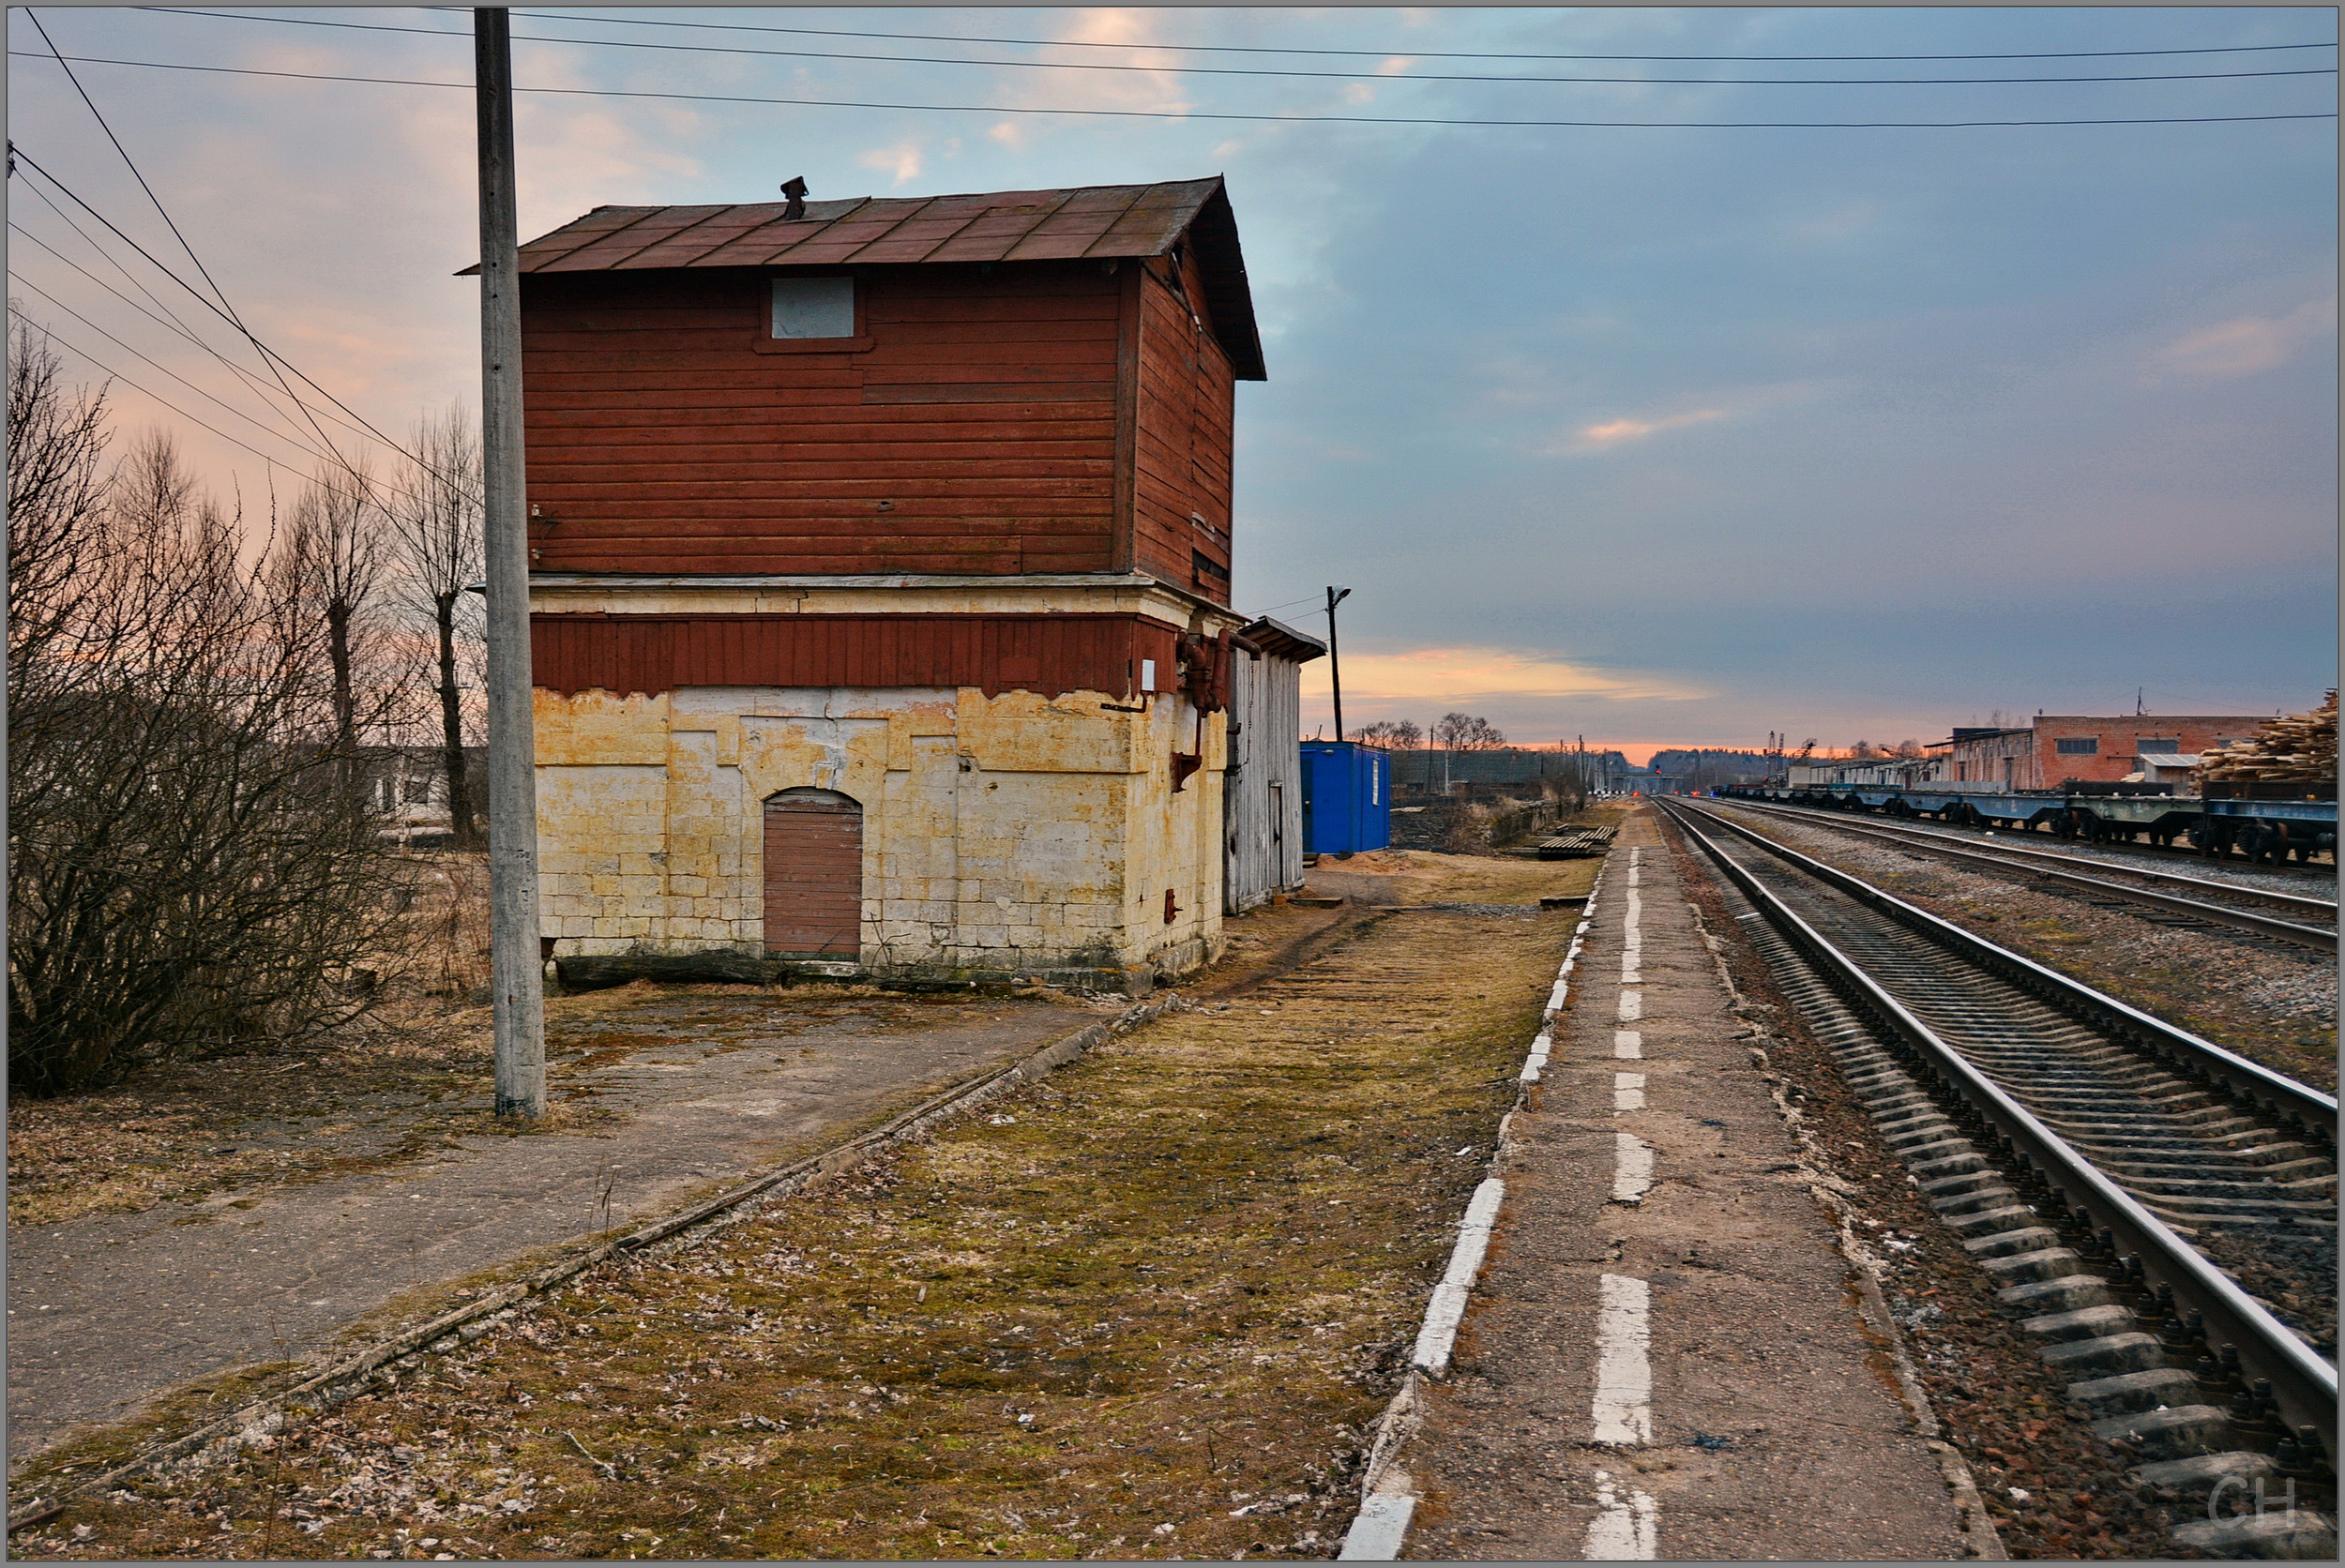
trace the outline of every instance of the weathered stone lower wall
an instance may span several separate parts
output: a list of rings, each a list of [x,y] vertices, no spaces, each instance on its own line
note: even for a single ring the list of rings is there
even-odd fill
[[[1198,716],[1187,702],[1158,695],[1122,714],[1097,692],[1059,697],[946,689],[688,687],[656,697],[537,693],[542,929],[558,959],[664,959],[727,953],[764,962],[763,802],[780,790],[813,787],[850,795],[863,807],[864,873],[859,964],[874,974],[938,978],[1040,977],[1132,989],[1209,959],[1220,951],[1222,718],[1209,715],[1203,727],[1204,766],[1173,791],[1171,756],[1199,745]]]

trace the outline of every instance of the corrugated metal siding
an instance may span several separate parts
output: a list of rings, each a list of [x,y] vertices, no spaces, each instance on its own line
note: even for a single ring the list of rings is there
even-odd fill
[[[1278,892],[1301,885],[1303,878],[1299,663],[1272,656],[1258,661],[1240,654],[1233,659],[1230,719],[1238,729],[1229,746],[1230,767],[1224,777],[1225,913],[1237,913],[1260,904]]]
[[[1134,691],[1139,659],[1157,660],[1160,689],[1172,680],[1178,630],[1139,615],[817,614],[716,615],[548,614],[531,617],[534,684],[567,694],[595,689],[647,695],[696,686],[980,687],[991,697],[1009,688],[1055,697],[1074,690],[1127,696]]]

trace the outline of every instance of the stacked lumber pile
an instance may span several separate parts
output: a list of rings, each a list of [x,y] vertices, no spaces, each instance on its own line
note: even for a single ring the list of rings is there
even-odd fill
[[[1546,839],[1537,846],[1536,858],[1543,860],[1592,857],[1603,854],[1613,839],[1617,829],[1611,825],[1576,829]]]
[[[2332,688],[2322,705],[2312,712],[2277,718],[2264,725],[2254,737],[2205,754],[2193,776],[2201,781],[2333,782],[2337,775],[2338,692]]]

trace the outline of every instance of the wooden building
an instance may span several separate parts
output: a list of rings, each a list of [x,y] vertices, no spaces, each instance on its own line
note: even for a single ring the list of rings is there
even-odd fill
[[[1300,668],[1326,652],[1325,643],[1264,616],[1243,628],[1244,656],[1232,661],[1232,697],[1226,723],[1226,762],[1223,783],[1225,853],[1223,909],[1226,913],[1240,913],[1303,884],[1303,779],[1300,743]]]
[[[1233,383],[1264,376],[1234,218],[1218,178],[1164,184],[910,199],[598,209],[522,248],[522,295],[545,932],[557,957],[708,955],[896,974],[1023,974],[1133,988],[1218,952],[1223,898],[1222,772],[1235,615],[1229,609]]]

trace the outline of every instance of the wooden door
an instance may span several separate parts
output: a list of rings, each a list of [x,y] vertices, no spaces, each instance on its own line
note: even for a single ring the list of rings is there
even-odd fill
[[[851,959],[858,957],[862,896],[862,809],[852,798],[828,791],[798,790],[780,792],[764,802],[764,945],[768,953]]]

